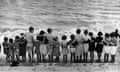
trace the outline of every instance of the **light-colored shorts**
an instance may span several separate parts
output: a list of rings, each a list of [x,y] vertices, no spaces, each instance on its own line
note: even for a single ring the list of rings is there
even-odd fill
[[[104,50],[103,48],[104,52],[105,53],[106,53],[110,54],[111,48],[111,46],[104,46]]]
[[[70,52],[73,53],[75,53],[76,49],[77,48],[70,48]]]
[[[110,51],[111,56],[112,55],[116,55],[117,51],[117,46],[111,46]]]

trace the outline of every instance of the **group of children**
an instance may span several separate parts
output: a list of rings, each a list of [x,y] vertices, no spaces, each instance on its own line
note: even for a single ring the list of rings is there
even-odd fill
[[[94,35],[92,32],[88,32],[88,30],[84,30],[83,32],[79,29],[76,30],[76,34],[71,34],[70,36],[70,40],[68,40],[68,36],[64,35],[59,39],[58,36],[54,36],[53,34],[53,30],[50,28],[47,29],[47,32],[46,32],[43,30],[41,30],[39,34],[34,38],[34,29],[35,28],[31,27],[29,28],[29,32],[24,34],[25,33],[21,33],[20,36],[16,36],[15,39],[10,38],[9,40],[6,36],[4,39],[3,45],[4,51],[4,52],[6,55],[6,60],[9,61],[16,61],[21,62],[19,61],[25,62],[26,60],[26,53],[28,53],[29,62],[32,63],[33,61],[34,54],[38,55],[37,56],[37,62],[46,62],[46,56],[48,56],[49,62],[60,62],[60,57],[62,54],[63,60],[63,62],[67,63],[68,54],[70,54],[70,62],[74,63],[75,62],[89,62],[87,61],[94,62],[95,60],[95,51],[97,54],[97,61],[100,62],[101,62],[101,56],[103,52],[104,54],[104,62],[115,62],[115,57],[119,43],[119,37],[118,30],[114,31],[116,32],[109,33],[105,33],[104,37],[102,32],[98,32],[97,37],[94,37]],[[90,60],[88,60],[88,53],[90,53]],[[109,61],[109,56],[112,59],[110,60]],[[55,60],[54,58],[55,56]],[[21,57],[23,58],[20,58]]]

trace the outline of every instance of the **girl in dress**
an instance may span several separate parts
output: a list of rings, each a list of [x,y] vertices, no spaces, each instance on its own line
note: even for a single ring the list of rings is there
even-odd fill
[[[69,40],[68,45],[70,48],[71,60],[71,62],[75,62],[75,54],[77,43],[78,45],[76,38],[75,40],[75,35],[73,34],[71,35],[70,36],[70,42]]]
[[[9,47],[10,59],[12,62],[14,59],[14,44],[13,39],[9,39]]]
[[[45,33],[42,29],[42,31],[40,31],[40,36],[39,34],[38,39],[40,42],[40,54],[42,55],[42,59],[44,59],[41,61],[45,62],[45,57],[47,54],[47,45],[48,41],[46,35],[45,37]]]
[[[111,55],[111,62],[115,63],[113,62],[115,62],[115,57],[117,50],[117,39],[114,33],[111,33],[111,47],[110,51]]]
[[[48,40],[48,44],[47,51],[49,59],[49,62],[52,62],[53,58],[53,54],[52,56],[53,52],[53,39],[54,37],[52,33],[52,29],[50,28],[47,29],[47,34],[46,35]]]
[[[81,63],[82,59],[82,56],[84,51],[83,44],[83,36],[81,35],[81,31],[82,30],[78,29],[76,31],[77,36],[76,34],[76,39],[78,43],[77,47],[76,48],[76,53],[75,53],[77,57],[75,58],[77,58],[76,62],[80,61]],[[80,57],[80,60],[77,59]]]
[[[69,52],[68,50],[67,41],[67,36],[65,35],[63,35],[61,39],[62,39],[61,44],[62,51],[63,57],[63,62],[67,63],[67,56]]]
[[[37,63],[41,62],[41,58],[40,47],[39,34],[36,38],[35,44],[35,48],[37,56]]]
[[[89,38],[90,36],[89,41],[89,47],[88,51],[90,52],[90,61],[93,62],[94,62],[94,57],[95,45],[95,38],[93,37],[93,33],[91,32],[89,32]]]
[[[24,37],[24,33],[19,34],[21,35],[21,37],[19,43],[19,56],[22,56],[22,62],[25,62],[26,60],[26,49],[27,41]]]
[[[96,49],[98,60],[96,61],[101,62],[101,55],[103,51],[103,36],[102,38],[103,33],[102,32],[98,32],[98,36],[96,38]]]
[[[108,62],[109,58],[110,48],[111,39],[109,34],[107,33],[105,34],[104,43],[104,62]]]
[[[88,50],[89,46],[88,41],[89,37],[88,39],[88,30],[84,30],[83,41],[83,46],[84,50],[83,57],[84,62],[87,62],[88,56]]]
[[[60,50],[60,44],[58,40],[58,37],[56,37],[52,40],[54,40],[53,43],[53,56],[57,57],[56,58],[56,62],[59,62]]]
[[[20,41],[20,37],[18,36],[15,37],[14,49],[14,53],[15,57],[14,57],[16,62],[19,62],[20,58],[19,57],[19,50],[20,44],[19,46]]]
[[[4,41],[2,45],[3,45],[4,51],[5,56],[6,54],[6,61],[9,61],[9,48],[8,37],[4,37]]]

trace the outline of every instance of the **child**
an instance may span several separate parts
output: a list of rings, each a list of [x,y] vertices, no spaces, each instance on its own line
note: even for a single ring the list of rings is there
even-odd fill
[[[111,33],[111,45],[112,45],[110,50],[111,56],[111,62],[114,63],[115,61],[115,57],[117,50],[117,39],[114,33]]]
[[[101,55],[103,51],[103,36],[102,38],[103,33],[102,32],[98,32],[98,37],[96,37],[96,50],[98,58],[98,60],[96,61],[101,62]]]
[[[88,41],[88,30],[84,30],[83,41],[83,46],[84,50],[83,57],[84,62],[87,62],[88,56],[88,50],[89,46]]]
[[[40,47],[39,34],[36,38],[35,45],[37,57],[37,63],[41,62],[41,58]]]
[[[50,28],[47,29],[47,34],[46,34],[48,41],[48,45],[47,50],[50,63],[53,59],[52,60],[53,55],[52,57],[53,47],[53,40],[54,36],[52,34],[52,29]]]
[[[94,62],[94,57],[95,45],[95,38],[93,37],[93,33],[91,32],[89,32],[89,37],[90,35],[89,42],[89,47],[88,51],[90,52],[90,62]]]
[[[104,62],[108,62],[109,58],[110,49],[110,45],[111,41],[110,36],[107,32],[105,35],[104,42]]]
[[[20,44],[19,46],[20,38],[21,37],[17,36],[15,38],[14,49],[14,53],[15,57],[14,57],[16,62],[19,62],[19,48]]]
[[[56,37],[52,40],[54,40],[53,43],[53,56],[56,56],[56,60],[54,61],[59,62],[60,50],[60,44],[58,40],[58,37]]]
[[[47,39],[45,35],[45,33],[42,29],[42,31],[40,31],[40,36],[39,34],[38,39],[40,42],[40,52],[42,56],[43,60],[44,63],[45,61],[45,57],[47,54]]]
[[[27,46],[26,46],[28,54],[30,64],[31,63],[33,62],[33,57],[34,53],[33,55],[34,42],[34,29],[35,28],[31,27],[29,28],[29,32],[25,34],[25,38],[27,41]]]
[[[71,58],[71,62],[75,62],[75,54],[77,43],[76,38],[75,40],[75,35],[73,34],[71,35],[70,36],[70,42],[69,40],[68,45],[70,48]],[[74,60],[73,61],[73,59],[74,59]]]
[[[61,44],[62,51],[63,57],[63,62],[67,63],[67,55],[69,51],[68,52],[67,40],[67,36],[65,35],[63,35],[61,39],[62,39]]]
[[[77,58],[76,62],[80,61],[81,63],[82,61],[82,56],[84,51],[83,44],[83,38],[81,34],[81,30],[79,29],[78,29],[76,31],[77,36],[76,34],[76,39],[78,43],[76,50],[76,54]],[[77,59],[80,57],[80,60]]]
[[[19,34],[21,35],[21,37],[19,43],[19,56],[22,56],[22,62],[25,62],[26,60],[26,49],[27,41],[24,37],[24,33]]]
[[[9,39],[9,47],[10,59],[12,62],[14,59],[14,44],[13,39]]]
[[[2,45],[3,45],[4,51],[5,56],[6,54],[6,61],[9,61],[9,48],[8,37],[4,37],[4,41]]]

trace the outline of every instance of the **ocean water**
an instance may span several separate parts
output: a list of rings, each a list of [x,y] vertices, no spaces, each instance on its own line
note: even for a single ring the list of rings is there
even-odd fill
[[[28,28],[29,26],[33,26],[37,28],[45,28],[49,27],[56,28],[60,28],[64,29],[69,28],[71,29],[72,28],[86,27],[90,29],[99,30],[105,30],[103,31],[109,30],[107,31],[112,30],[120,27],[120,0],[0,0],[0,24],[1,29],[8,28],[12,29],[17,28]]]

